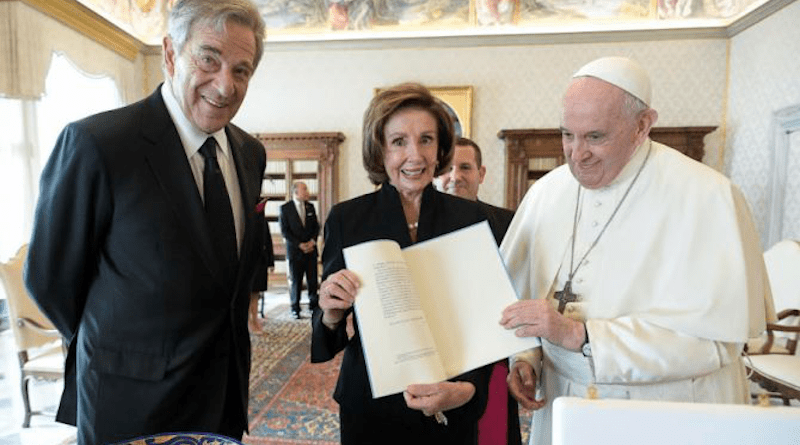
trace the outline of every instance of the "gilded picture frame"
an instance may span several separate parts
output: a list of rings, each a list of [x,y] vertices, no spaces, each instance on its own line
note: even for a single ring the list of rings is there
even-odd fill
[[[471,138],[471,117],[473,102],[473,86],[438,86],[436,87],[428,87],[432,94],[443,102],[448,106],[456,124],[456,135]]]

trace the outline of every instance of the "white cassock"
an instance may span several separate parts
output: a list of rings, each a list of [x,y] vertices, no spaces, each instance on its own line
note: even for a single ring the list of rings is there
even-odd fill
[[[569,351],[542,340],[542,347],[513,357],[531,362],[541,379],[538,387],[549,404],[534,413],[530,444],[550,444],[551,402],[560,395],[586,396],[587,386],[594,385],[600,398],[610,398],[728,403],[748,403],[749,395],[741,353],[744,342],[764,332],[766,320],[775,318],[759,240],[748,206],[740,190],[724,176],[666,146],[646,140],[614,181],[602,189],[581,191],[573,269],[605,225],[651,149],[645,165],[618,212],[574,276],[572,289],[582,301],[568,304],[564,315],[586,322],[593,357]],[[550,298],[565,285],[570,265],[572,231],[579,185],[565,164],[536,182],[523,199],[500,248],[519,299]]]

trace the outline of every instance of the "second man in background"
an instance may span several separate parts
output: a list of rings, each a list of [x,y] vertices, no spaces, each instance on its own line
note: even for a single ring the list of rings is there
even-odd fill
[[[445,170],[445,173],[437,177],[435,182],[441,191],[461,197],[478,203],[487,216],[494,236],[499,245],[514,216],[514,212],[508,209],[494,206],[478,200],[479,187],[484,181],[486,173],[486,168],[482,163],[482,157],[481,150],[475,142],[468,138],[458,137],[455,143],[454,154],[449,168]]]
[[[292,186],[292,200],[282,205],[280,209],[280,228],[286,243],[286,257],[290,274],[291,286],[290,292],[291,304],[291,309],[296,320],[301,318],[301,309],[300,305],[303,277],[306,277],[310,308],[312,312],[318,305],[318,280],[317,263],[318,253],[316,242],[320,229],[314,206],[309,201],[309,194],[307,186],[304,182],[295,182]]]

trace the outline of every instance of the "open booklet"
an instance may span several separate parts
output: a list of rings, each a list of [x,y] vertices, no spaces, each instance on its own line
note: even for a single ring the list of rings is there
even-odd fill
[[[487,222],[483,222],[403,249],[393,240],[371,241],[343,249],[347,268],[358,275],[362,284],[356,299],[355,307],[373,395],[377,398],[402,392],[409,384],[440,382],[535,346],[534,338],[519,338],[499,324],[502,310],[517,299]]]

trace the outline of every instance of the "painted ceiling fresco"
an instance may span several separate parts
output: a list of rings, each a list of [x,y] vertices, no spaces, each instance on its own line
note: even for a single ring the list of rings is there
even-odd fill
[[[731,19],[743,15],[766,0],[254,0],[267,24],[269,34],[314,34],[325,35],[329,33],[465,29],[491,27],[525,27],[529,29],[539,24],[550,26],[579,26],[585,23],[632,23],[643,28],[652,28],[660,22],[678,22],[680,26],[692,27],[700,19]],[[164,33],[166,18],[175,0],[78,0],[147,44],[158,44]]]

